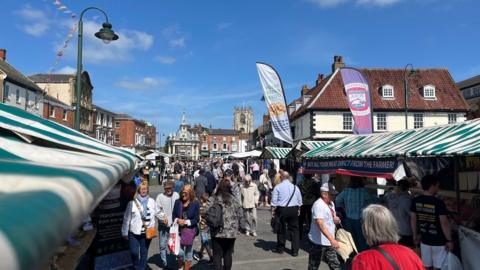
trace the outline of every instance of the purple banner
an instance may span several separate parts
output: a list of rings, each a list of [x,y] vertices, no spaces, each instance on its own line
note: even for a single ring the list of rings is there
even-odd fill
[[[368,83],[363,75],[358,70],[350,68],[343,68],[340,70],[345,88],[346,94],[348,98],[349,106],[352,113],[354,122],[353,131],[356,134],[371,134],[373,130],[371,102]]]

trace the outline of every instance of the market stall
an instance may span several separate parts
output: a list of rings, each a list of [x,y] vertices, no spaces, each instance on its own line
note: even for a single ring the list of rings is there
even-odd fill
[[[261,151],[257,150],[252,150],[252,151],[237,153],[232,154],[228,156],[228,158],[233,159],[240,159],[255,158],[259,158],[262,153]]]
[[[303,155],[306,172],[329,173],[373,177],[383,177],[389,179],[400,179],[406,175],[412,175],[419,179],[428,174],[435,174],[440,181],[441,187],[440,195],[450,209],[457,224],[475,228],[477,240],[480,226],[480,210],[477,205],[480,197],[480,139],[480,119],[453,124],[402,131],[345,137],[329,144],[312,150]],[[480,263],[476,256],[470,254],[462,259],[470,262]],[[477,250],[480,246],[476,246]]]
[[[76,131],[8,105],[0,104],[0,214],[0,260],[4,269],[30,269],[38,267],[52,255],[61,244],[81,223],[120,179],[130,180],[138,165],[139,158],[131,153],[108,145]]]

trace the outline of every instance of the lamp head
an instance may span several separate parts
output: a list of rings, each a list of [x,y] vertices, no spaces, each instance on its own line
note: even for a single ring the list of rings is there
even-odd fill
[[[96,33],[95,34],[96,37],[100,39],[105,43],[107,44],[111,42],[112,41],[118,40],[118,35],[114,33],[113,29],[112,31],[112,26],[110,23],[106,22],[102,24],[102,28]]]

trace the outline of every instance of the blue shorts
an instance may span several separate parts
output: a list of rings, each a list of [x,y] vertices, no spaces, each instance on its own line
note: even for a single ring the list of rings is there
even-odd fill
[[[208,245],[210,241],[210,234],[208,230],[204,230],[206,231],[201,231],[200,234],[201,241],[202,245]]]

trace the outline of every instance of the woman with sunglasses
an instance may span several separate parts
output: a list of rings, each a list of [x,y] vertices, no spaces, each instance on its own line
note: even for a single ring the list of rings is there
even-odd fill
[[[180,251],[178,264],[185,270],[189,270],[193,259],[193,245],[194,239],[197,233],[200,216],[200,207],[199,203],[196,199],[195,193],[191,185],[187,184],[182,188],[179,199],[175,201],[172,218],[178,223],[179,227],[181,249]]]

